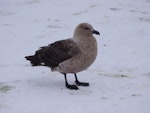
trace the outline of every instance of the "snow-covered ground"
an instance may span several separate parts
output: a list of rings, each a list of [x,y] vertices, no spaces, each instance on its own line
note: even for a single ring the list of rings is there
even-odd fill
[[[0,0],[0,113],[150,113],[150,0],[81,0],[77,0],[73,1],[69,0]],[[76,91],[66,89],[64,82],[64,77],[60,74],[56,72],[51,72],[47,67],[30,67],[29,62],[24,59],[24,56],[33,54],[38,47],[46,45],[55,41],[71,37],[75,26],[82,22],[87,22],[92,24],[96,30],[100,32],[102,36],[95,36],[97,39],[99,47],[99,53],[96,61],[89,69],[78,74],[79,80],[90,82],[90,87],[80,87],[80,89]],[[69,75],[69,82],[74,83],[74,77]]]

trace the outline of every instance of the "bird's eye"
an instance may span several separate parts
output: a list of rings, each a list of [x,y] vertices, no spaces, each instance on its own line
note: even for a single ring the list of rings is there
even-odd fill
[[[85,30],[89,30],[89,28],[87,27],[85,27]]]

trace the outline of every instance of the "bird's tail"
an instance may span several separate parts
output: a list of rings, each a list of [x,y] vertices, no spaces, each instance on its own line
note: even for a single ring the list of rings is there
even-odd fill
[[[25,56],[26,60],[29,60],[33,67],[34,66],[39,66],[40,65],[40,61],[38,57],[35,55],[31,56]]]

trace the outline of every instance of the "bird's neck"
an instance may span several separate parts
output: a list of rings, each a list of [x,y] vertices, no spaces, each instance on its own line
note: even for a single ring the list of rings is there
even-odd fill
[[[78,44],[80,48],[81,47],[83,49],[88,49],[97,48],[97,43],[95,38],[91,35],[92,36],[83,36],[85,37],[81,36],[83,37],[79,36],[81,37],[77,36],[73,36],[75,37],[73,38],[76,44]]]

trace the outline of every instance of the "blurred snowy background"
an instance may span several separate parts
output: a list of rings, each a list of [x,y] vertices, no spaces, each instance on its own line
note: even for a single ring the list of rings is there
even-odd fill
[[[0,113],[81,113],[150,113],[150,0],[86,0],[78,1],[64,0],[60,1],[56,0],[0,0]],[[101,33],[101,36],[94,36],[97,38],[99,49],[98,57],[94,63],[89,69],[78,74],[79,79],[90,82],[90,87],[80,87],[79,91],[74,91],[66,89],[64,83],[64,79],[62,75],[56,72],[51,72],[50,69],[43,67],[38,67],[34,68],[29,66],[29,62],[24,59],[24,56],[31,55],[41,46],[47,45],[57,40],[59,40],[72,37],[74,29],[80,22],[87,22],[93,25],[95,29]],[[69,76],[70,82],[74,82],[74,76]]]

